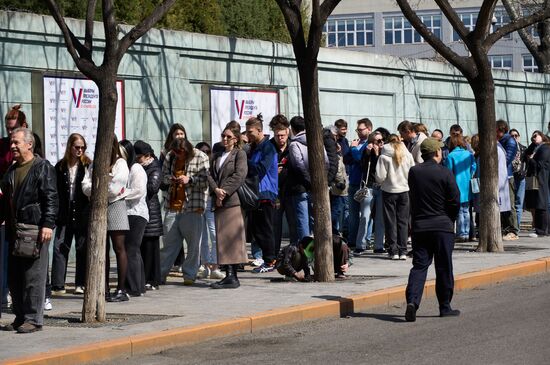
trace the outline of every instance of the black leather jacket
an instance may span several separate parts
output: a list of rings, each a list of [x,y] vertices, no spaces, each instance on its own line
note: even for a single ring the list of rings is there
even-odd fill
[[[55,223],[58,212],[58,200],[55,171],[52,165],[47,161],[36,155],[29,171],[18,190],[16,195],[14,191],[14,182],[15,164],[11,166],[6,173],[2,183],[3,217],[6,221],[6,228],[10,241],[14,238],[13,231],[16,222],[36,225],[40,227],[55,228]]]

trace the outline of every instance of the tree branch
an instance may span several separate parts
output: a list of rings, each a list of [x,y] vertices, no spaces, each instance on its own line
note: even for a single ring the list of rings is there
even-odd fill
[[[550,17],[550,6],[545,5],[544,9],[527,16],[522,17],[505,25],[489,35],[484,41],[484,45],[489,48],[501,38],[506,35],[513,32],[526,27],[535,23],[540,22]]]
[[[525,28],[523,28],[518,30],[519,35],[529,51],[533,55],[538,52],[538,45],[531,33]],[[521,6],[519,3],[517,8],[512,4],[511,0],[501,0],[504,6],[512,21],[517,21],[522,16],[519,14],[521,11]]]
[[[490,28],[497,0],[484,0],[479,11],[477,21],[472,35],[474,38],[484,40],[490,32]]]
[[[296,60],[297,63],[302,61],[305,57],[306,47],[300,9],[301,0],[276,0],[285,20],[286,25],[290,35],[292,42]]]
[[[102,0],[102,16],[104,29],[105,39],[105,44],[104,61],[118,59],[116,58],[118,46],[118,36],[117,21],[116,23],[114,4],[113,0]]]
[[[468,34],[470,31],[464,24],[456,12],[449,3],[448,0],[435,0],[436,3],[442,11],[445,16],[448,20],[453,28],[458,34],[462,40],[466,43]]]
[[[342,0],[324,0],[322,4],[320,6],[320,21],[323,26],[326,22],[328,18],[335,8],[340,2]]]
[[[130,46],[131,46],[160,20],[170,9],[177,0],[165,0],[155,8],[152,13],[135,26],[120,40],[118,54],[119,61]]]
[[[83,74],[90,78],[95,80],[97,77],[97,67],[90,58],[87,57],[87,51],[69,28],[66,23],[55,0],[46,0],[46,3],[54,19],[58,25],[62,33],[66,43],[66,47],[77,67]]]
[[[459,55],[450,48],[441,40],[434,35],[425,25],[411,7],[408,0],[396,0],[404,15],[419,34],[439,53],[447,60],[456,67],[468,78],[472,78],[476,75],[471,74],[475,70],[475,66],[471,60],[467,57],[463,57]]]
[[[93,37],[94,23],[95,11],[97,3],[97,0],[89,0],[87,10],[86,16],[85,35],[84,46],[90,53],[90,58],[91,60],[91,55],[93,48]]]

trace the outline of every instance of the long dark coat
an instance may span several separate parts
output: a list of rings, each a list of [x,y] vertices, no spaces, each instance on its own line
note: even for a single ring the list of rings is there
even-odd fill
[[[524,204],[526,209],[538,209],[543,210],[548,209],[548,202],[550,187],[550,144],[542,144],[537,150],[533,158],[528,161],[527,176],[532,176],[536,175],[539,183],[539,190],[526,190],[525,198],[525,202]]]

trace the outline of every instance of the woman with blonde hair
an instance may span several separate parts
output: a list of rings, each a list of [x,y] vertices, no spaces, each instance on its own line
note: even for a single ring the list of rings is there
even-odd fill
[[[82,184],[86,171],[92,161],[85,153],[87,145],[83,136],[77,133],[72,133],[68,139],[64,156],[55,166],[59,204],[59,214],[57,218],[52,263],[51,279],[52,289],[55,294],[61,294],[65,292],[65,284],[68,258],[74,236],[76,255],[75,294],[84,294],[87,249],[86,245],[89,211],[89,198],[83,193]]]
[[[382,194],[384,209],[384,221],[386,240],[389,247],[388,255],[394,260],[406,260],[408,229],[409,210],[408,181],[408,174],[411,167],[415,164],[412,156],[401,141],[399,136],[393,134],[388,137],[388,143],[384,145],[376,166],[376,182],[381,185]]]

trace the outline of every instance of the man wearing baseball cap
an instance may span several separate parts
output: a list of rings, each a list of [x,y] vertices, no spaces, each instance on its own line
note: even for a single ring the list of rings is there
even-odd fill
[[[458,316],[460,311],[452,309],[450,303],[453,295],[454,281],[452,263],[452,253],[454,246],[454,223],[458,213],[460,202],[460,194],[454,178],[450,170],[441,165],[443,143],[434,138],[427,138],[421,144],[420,149],[424,162],[411,168],[408,179],[410,194],[412,225],[412,239],[413,267],[410,272],[406,293],[407,304],[405,317],[408,322],[414,322],[416,318],[416,312],[420,304],[426,279],[427,271],[435,257],[436,281],[436,293],[439,304],[440,317]]]

